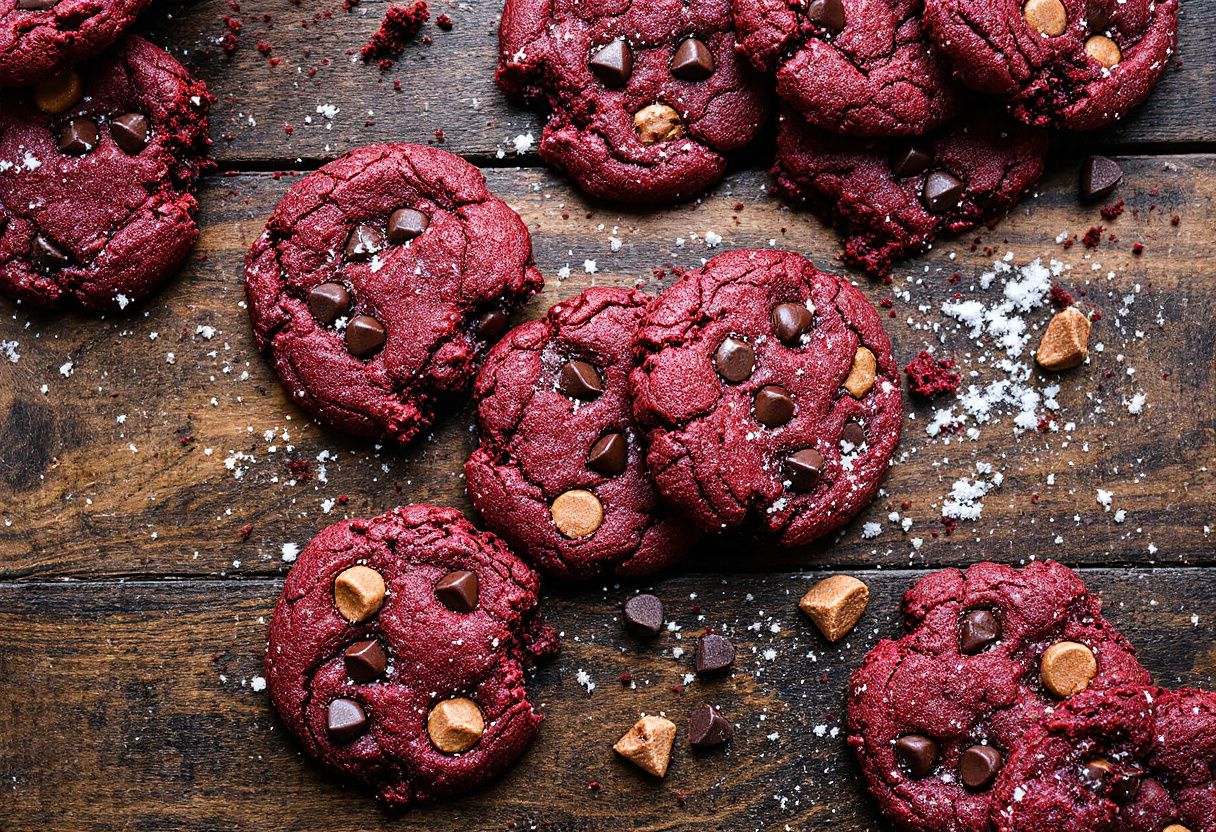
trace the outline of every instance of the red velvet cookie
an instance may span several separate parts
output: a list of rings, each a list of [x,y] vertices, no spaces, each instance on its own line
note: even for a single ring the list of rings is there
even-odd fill
[[[918,135],[941,125],[959,109],[959,95],[949,70],[923,34],[920,20],[922,0],[762,0],[733,0],[740,49],[761,71],[775,72],[778,95],[792,108],[820,128],[851,135],[874,136]]]
[[[1054,712],[1019,745],[1002,771],[996,787],[995,828],[1001,832],[1045,832],[1070,829],[1099,832],[1216,832],[1216,694],[1198,690],[1173,690],[1136,686],[1082,693]]]
[[[729,0],[655,0],[643,4],[616,1],[587,4],[569,0],[507,0],[500,28],[500,56],[497,80],[503,91],[547,104],[552,111],[539,146],[544,161],[565,172],[579,188],[598,198],[635,203],[667,203],[696,196],[722,178],[728,154],[745,146],[756,134],[766,119],[765,93],[737,52]]]
[[[773,172],[779,192],[792,203],[805,204],[844,236],[843,261],[877,277],[889,274],[893,261],[928,250],[939,234],[957,233],[983,223],[993,223],[1020,200],[1042,174],[1047,147],[1046,133],[1002,117],[982,112],[920,139],[860,141],[816,129],[788,111],[781,116],[777,156]]]
[[[0,0],[0,87],[33,84],[56,76],[79,61],[94,57],[113,44],[134,21],[150,0]]]
[[[1165,71],[1176,45],[1178,0],[934,0],[925,0],[924,23],[930,36],[951,60],[959,79],[975,89],[1008,97],[1011,114],[1030,124],[1090,129],[1112,124],[1145,99]]]
[[[398,805],[462,794],[491,780],[517,759],[535,735],[541,719],[527,699],[523,667],[557,650],[556,632],[544,625],[537,608],[537,577],[494,536],[476,531],[455,509],[411,505],[374,518],[340,522],[321,531],[302,552],[288,576],[270,626],[265,668],[273,705],[308,754],[342,774],[367,784],[386,803]]]
[[[54,81],[31,89],[0,91],[0,294],[34,307],[75,306],[91,311],[120,308],[149,294],[180,267],[198,236],[193,190],[207,150],[208,111],[213,98],[176,60],[144,39],[132,36],[118,47]]]
[[[246,261],[246,288],[257,345],[269,354],[291,399],[326,424],[357,435],[406,443],[433,421],[436,397],[461,391],[474,374],[481,350],[506,330],[509,314],[544,284],[533,263],[530,235],[518,215],[489,191],[481,171],[461,159],[438,149],[406,144],[382,144],[355,150],[296,183],[279,203]]]
[[[1000,797],[994,799],[993,782],[1025,736],[1064,700],[1079,690],[1148,683],[1148,674],[1135,658],[1132,646],[1101,616],[1101,604],[1076,575],[1058,563],[1034,561],[1022,570],[992,563],[979,563],[963,571],[947,569],[922,579],[904,597],[908,632],[901,639],[880,641],[852,677],[848,703],[849,741],[857,753],[864,779],[886,817],[899,829],[920,832],[986,832]]]
[[[805,543],[841,527],[874,497],[899,439],[902,416],[899,374],[878,314],[861,292],[836,276],[821,272],[797,253],[772,250],[738,250],[718,255],[668,288],[645,314],[634,344],[638,365],[631,375],[635,417],[647,433],[647,465],[661,495],[709,530],[729,529],[750,521],[774,535],[783,546]]]
[[[544,319],[525,323],[511,332],[491,351],[475,383],[481,444],[464,466],[470,497],[487,525],[543,571],[561,577],[586,579],[606,573],[628,576],[648,575],[681,559],[698,537],[693,526],[660,504],[644,467],[639,433],[633,421],[627,389],[631,342],[651,297],[639,291],[592,287],[573,299],[555,305]]]

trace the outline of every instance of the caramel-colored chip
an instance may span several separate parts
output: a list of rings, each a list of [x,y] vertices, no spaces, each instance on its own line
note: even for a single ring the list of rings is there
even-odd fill
[[[449,754],[459,754],[467,751],[476,745],[484,733],[485,727],[484,718],[478,704],[467,698],[461,697],[441,701],[433,707],[428,717],[427,731],[433,745],[442,752]]]
[[[1085,50],[1090,57],[1106,69],[1111,69],[1121,61],[1121,52],[1116,43],[1108,37],[1101,35],[1093,35],[1085,41]]]
[[[643,144],[651,144],[675,138],[682,133],[682,122],[678,112],[666,104],[656,103],[643,108],[635,114],[634,123]]]
[[[1052,645],[1044,651],[1040,665],[1040,677],[1045,687],[1054,695],[1060,698],[1067,698],[1086,689],[1097,672],[1097,663],[1093,652],[1086,646],[1077,642],[1063,641]]]
[[[670,761],[671,753],[677,731],[676,725],[668,719],[656,716],[644,716],[612,747],[616,752],[647,772],[657,777],[664,777]]]
[[[874,355],[867,347],[859,346],[856,351],[848,377],[844,381],[844,387],[853,397],[859,399],[865,396],[872,388],[876,380],[876,360]]]
[[[34,89],[34,103],[42,111],[49,114],[59,114],[65,112],[83,98],[83,89],[81,79],[75,71],[69,71],[37,85]]]
[[[344,570],[334,581],[334,596],[335,604],[342,616],[351,623],[362,623],[373,617],[382,606],[386,592],[386,586],[381,574],[368,566],[357,565]]]
[[[1073,305],[1058,313],[1052,318],[1044,332],[1036,353],[1036,361],[1042,368],[1052,371],[1066,370],[1077,366],[1084,362],[1088,355],[1088,342],[1091,326],[1089,318]]]
[[[1065,8],[1061,0],[1029,0],[1023,8],[1024,17],[1029,25],[1042,34],[1051,37],[1059,36],[1065,31],[1067,23],[1067,16]]]
[[[847,633],[854,627],[867,606],[869,593],[866,584],[854,577],[845,575],[834,575],[819,582],[806,593],[799,603],[800,608],[829,641],[835,642]]]
[[[562,534],[570,538],[580,538],[590,536],[598,530],[603,520],[603,508],[598,498],[589,491],[581,489],[573,489],[558,496],[551,505],[551,516],[554,523]]]
[[[1192,832],[1189,828],[1184,826],[1180,824],[1171,824],[1166,826],[1163,832]]]

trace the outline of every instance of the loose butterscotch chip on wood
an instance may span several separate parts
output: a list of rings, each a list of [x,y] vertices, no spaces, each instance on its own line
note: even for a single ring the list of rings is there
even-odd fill
[[[1043,368],[1052,371],[1066,370],[1077,366],[1084,362],[1088,355],[1088,343],[1091,327],[1090,319],[1073,305],[1054,315],[1049,323],[1043,335],[1036,353],[1036,361]]]
[[[634,122],[643,144],[652,144],[675,138],[682,133],[682,122],[678,112],[666,104],[656,103],[643,108],[635,114]]]
[[[872,388],[876,380],[876,360],[874,355],[867,347],[859,346],[855,353],[850,371],[843,385],[850,395],[858,399],[864,397]]]
[[[1089,56],[1106,69],[1111,69],[1121,61],[1121,51],[1114,41],[1104,35],[1094,35],[1085,41],[1085,51]]]
[[[82,83],[79,75],[75,71],[70,71],[37,85],[34,89],[34,101],[39,110],[49,114],[59,114],[65,112],[82,99],[83,93]]]
[[[664,777],[668,767],[677,730],[676,725],[668,719],[656,716],[643,716],[614,746],[614,751],[649,773],[657,777]]]
[[[448,754],[459,754],[467,751],[476,745],[484,733],[485,727],[484,718],[478,705],[468,698],[461,697],[442,701],[435,705],[428,717],[427,728],[432,744],[441,751]]]
[[[1023,8],[1024,18],[1031,27],[1042,34],[1051,37],[1059,36],[1064,32],[1067,24],[1067,16],[1065,8],[1061,0],[1029,0]]]
[[[583,489],[574,489],[563,493],[556,498],[551,506],[551,516],[554,523],[561,533],[567,537],[576,539],[589,536],[597,531],[603,521],[603,508],[598,498],[591,492]]]
[[[368,566],[357,565],[344,570],[334,581],[334,596],[335,604],[342,616],[351,623],[362,623],[373,617],[382,606],[386,592],[386,586],[381,574]]]
[[[1069,641],[1062,641],[1052,645],[1044,651],[1040,666],[1040,677],[1045,687],[1054,695],[1060,698],[1067,698],[1086,689],[1098,671],[1096,658],[1091,649],[1080,643]]]
[[[834,575],[819,582],[808,591],[801,600],[799,606],[828,640],[834,642],[841,638],[855,626],[868,604],[868,587],[860,579],[845,575]]]

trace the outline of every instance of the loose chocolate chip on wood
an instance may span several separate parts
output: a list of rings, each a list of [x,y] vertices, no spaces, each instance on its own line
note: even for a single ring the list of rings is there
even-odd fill
[[[895,741],[895,751],[897,758],[913,778],[923,778],[933,771],[937,764],[939,756],[939,747],[935,741],[922,735],[906,735]]]
[[[374,681],[384,673],[387,665],[387,657],[379,641],[375,639],[368,639],[351,645],[345,649],[343,655],[345,668],[349,677],[357,682],[366,683]]]
[[[838,33],[843,29],[845,22],[845,12],[842,0],[811,0],[807,8],[807,18],[817,26],[833,34]]]
[[[928,174],[924,186],[922,194],[922,202],[929,211],[935,214],[945,214],[957,208],[963,195],[964,189],[962,181],[948,172],[937,170]]]
[[[624,626],[629,633],[640,639],[646,639],[656,637],[663,625],[664,609],[661,600],[652,594],[639,594],[628,599],[625,603],[623,613]]]
[[[492,310],[483,314],[478,320],[477,326],[478,336],[487,341],[495,341],[506,332],[509,322],[509,316],[501,310]]]
[[[386,586],[382,576],[376,570],[364,565],[356,565],[345,570],[338,575],[334,583],[334,601],[339,613],[349,622],[355,624],[366,622],[378,612],[383,604],[386,594]]]
[[[310,290],[308,296],[308,304],[310,311],[316,320],[326,326],[332,325],[338,318],[347,314],[350,308],[351,298],[348,290],[343,285],[338,283],[329,282],[317,285]]]
[[[1055,37],[1063,34],[1067,25],[1067,17],[1066,10],[1061,0],[1030,0],[1023,7],[1023,15],[1027,23],[1038,32],[1049,37]]]
[[[384,235],[377,227],[361,223],[354,228],[348,238],[345,248],[345,252],[347,259],[354,261],[368,260],[377,252],[383,249],[385,240]]]
[[[720,344],[714,356],[714,362],[717,372],[723,379],[732,384],[742,382],[752,375],[755,365],[755,353],[753,347],[747,342],[735,337],[727,337]]]
[[[431,711],[428,717],[427,728],[432,744],[440,751],[449,754],[459,754],[467,751],[476,745],[484,733],[485,727],[484,718],[478,705],[468,698],[461,697],[440,701]]]
[[[1002,633],[1001,624],[995,615],[989,610],[973,610],[966,613],[960,618],[959,633],[959,650],[965,655],[976,655],[1001,639]]]
[[[1040,662],[1040,678],[1046,688],[1057,698],[1067,698],[1086,689],[1097,672],[1097,663],[1093,652],[1085,645],[1070,641],[1060,641],[1045,649]]]
[[[633,66],[633,58],[631,49],[623,39],[617,39],[597,51],[589,61],[590,70],[608,87],[619,87],[626,84],[631,74]]]
[[[373,317],[366,315],[359,315],[351,319],[346,328],[345,339],[348,351],[356,357],[368,357],[379,351],[383,346],[386,340],[386,331],[384,326]]]
[[[1081,198],[1085,200],[1095,200],[1103,198],[1110,194],[1120,182],[1123,176],[1122,168],[1114,161],[1106,157],[1091,154],[1084,162],[1080,171],[1079,188]]]
[[[115,142],[122,151],[129,155],[137,155],[146,147],[151,137],[151,130],[148,120],[144,115],[137,113],[126,113],[111,120],[110,125],[111,134]]]
[[[793,400],[785,389],[777,385],[767,385],[758,391],[754,400],[754,410],[757,421],[768,427],[778,427],[788,422],[793,418],[795,411],[795,405]]]
[[[715,65],[713,55],[704,42],[695,38],[688,38],[681,43],[674,52],[670,65],[670,71],[674,76],[683,80],[694,81],[704,80],[712,75]]]
[[[1121,52],[1117,44],[1108,37],[1101,35],[1094,35],[1087,39],[1084,47],[1087,54],[1095,61],[1105,69],[1111,69],[1121,62]]]
[[[635,127],[643,144],[653,144],[678,137],[682,132],[682,122],[678,112],[668,105],[659,103],[655,103],[643,108],[636,113],[634,119]]]
[[[45,271],[51,271],[64,268],[72,262],[69,254],[42,234],[36,234],[33,240],[31,255],[35,267]]]
[[[700,639],[697,646],[695,657],[695,670],[698,675],[707,675],[724,672],[733,664],[736,656],[736,651],[732,642],[723,636],[716,634],[707,634]]]
[[[566,363],[562,368],[559,375],[558,388],[561,393],[569,397],[585,401],[595,399],[603,392],[603,381],[597,369],[590,363],[579,360],[573,360]]]
[[[850,421],[844,425],[840,437],[842,442],[846,442],[852,446],[852,451],[859,448],[865,443],[865,434],[864,429],[857,421]]]
[[[808,448],[799,451],[787,457],[784,466],[784,478],[789,481],[791,490],[798,492],[807,492],[813,489],[818,481],[825,461],[823,456],[816,450]]]
[[[388,221],[387,232],[388,241],[393,244],[400,244],[413,239],[422,234],[429,227],[429,218],[420,211],[409,208],[401,208],[391,214]]]
[[[853,629],[868,604],[869,590],[865,583],[854,577],[845,575],[833,575],[819,582],[808,591],[800,601],[799,607],[812,621],[828,641],[835,642]]]
[[[34,87],[33,95],[35,104],[42,112],[54,115],[65,112],[83,98],[83,86],[79,75],[73,71],[69,71],[39,84]]]
[[[330,736],[335,741],[345,743],[350,742],[365,733],[367,726],[367,719],[366,714],[362,707],[357,701],[347,698],[340,698],[330,701],[327,712],[327,729]]]
[[[576,539],[586,537],[595,533],[603,522],[603,508],[598,498],[589,491],[581,489],[573,489],[560,494],[551,505],[551,517],[555,525],[562,534],[569,538]]]
[[[787,346],[794,347],[801,346],[803,337],[811,328],[813,321],[813,314],[803,303],[783,303],[776,305],[773,309],[773,321],[774,331],[778,339]]]
[[[672,749],[677,731],[675,724],[669,720],[659,716],[644,716],[613,746],[614,751],[648,773],[660,778],[665,776],[670,760]]]
[[[971,790],[976,791],[988,788],[996,777],[1003,765],[1003,755],[998,751],[990,746],[982,745],[973,745],[964,752],[959,762],[960,777],[965,787]]]
[[[624,472],[627,466],[628,460],[627,440],[623,434],[618,432],[613,432],[603,436],[594,443],[589,451],[586,463],[589,468],[607,476],[614,476]]]
[[[932,161],[931,155],[921,147],[912,145],[894,157],[891,161],[892,174],[897,178],[905,178],[919,175],[927,171]]]
[[[693,748],[704,749],[720,746],[730,740],[734,734],[734,726],[709,704],[703,704],[692,712],[689,722],[689,743]]]
[[[93,149],[97,145],[98,137],[98,131],[96,123],[90,119],[81,117],[70,120],[60,131],[58,138],[58,148],[63,154],[78,156],[82,155]]]
[[[435,596],[448,608],[454,611],[467,613],[477,608],[479,599],[479,580],[476,573],[466,570],[456,570],[448,573],[435,584]]]

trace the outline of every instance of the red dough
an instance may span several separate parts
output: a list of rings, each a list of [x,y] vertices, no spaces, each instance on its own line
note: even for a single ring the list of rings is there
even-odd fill
[[[398,57],[410,41],[414,39],[430,16],[426,0],[416,0],[407,6],[390,5],[378,30],[360,50],[360,57],[365,61],[382,56]]]
[[[961,375],[953,369],[955,365],[954,361],[949,359],[937,360],[928,351],[922,351],[904,368],[912,394],[928,399],[943,393],[952,393],[956,391],[961,381]]]
[[[33,84],[55,76],[79,61],[96,56],[117,41],[150,0],[43,0],[50,7],[43,9],[21,9],[15,0],[3,0],[0,4],[0,87]]]
[[[274,708],[309,755],[345,775],[365,783],[386,803],[398,805],[461,794],[489,781],[517,759],[535,735],[541,719],[527,699],[523,667],[557,650],[556,633],[542,623],[537,607],[537,577],[493,536],[476,530],[455,509],[411,505],[374,518],[340,522],[321,531],[302,552],[288,576],[270,626],[265,668]],[[457,756],[442,752],[428,739],[427,718],[434,704],[457,695],[472,699],[482,711],[486,730],[473,748]],[[375,617],[361,624],[350,624],[335,606],[334,583],[339,574],[358,563],[378,571],[387,585],[387,596]],[[347,674],[343,656],[346,647],[373,638],[387,655],[387,670],[371,682],[357,682]],[[366,731],[351,741],[334,740],[327,729],[327,708],[337,698],[355,699],[367,715]],[[475,573],[478,585],[474,610],[452,610],[436,596],[435,585],[457,569]]]
[[[486,524],[546,573],[573,578],[591,578],[607,572],[623,576],[647,575],[680,560],[699,536],[691,525],[660,504],[644,468],[639,434],[633,422],[627,391],[631,341],[651,297],[638,291],[594,287],[553,307],[544,319],[520,325],[492,349],[474,385],[482,443],[464,466],[469,494]],[[572,489],[586,489],[597,496],[605,512],[602,525],[590,536],[572,539],[562,534],[551,520],[550,507],[555,498]],[[601,377],[603,392],[585,402],[559,390],[561,371],[571,359],[593,364]],[[600,439],[619,433],[624,454],[624,470],[597,471],[589,461],[589,453]]]

